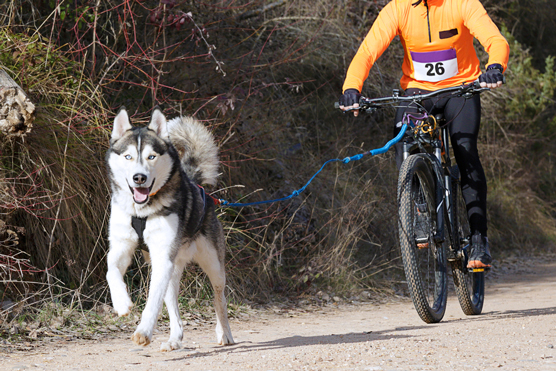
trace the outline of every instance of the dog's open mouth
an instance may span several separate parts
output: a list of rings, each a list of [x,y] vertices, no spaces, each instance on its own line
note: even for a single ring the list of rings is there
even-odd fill
[[[141,204],[147,201],[149,196],[150,190],[150,188],[144,187],[134,187],[133,189],[132,187],[134,201],[139,204]]]
[[[154,179],[150,187],[133,187],[129,186],[131,193],[132,191],[134,201],[138,204],[142,204],[148,201],[149,197],[151,194],[152,187],[154,186]]]

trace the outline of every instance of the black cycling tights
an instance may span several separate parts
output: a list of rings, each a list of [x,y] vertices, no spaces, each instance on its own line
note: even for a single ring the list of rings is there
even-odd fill
[[[466,204],[471,233],[479,232],[485,237],[487,233],[486,203],[487,195],[487,184],[485,174],[478,155],[477,143],[480,121],[480,115],[481,107],[480,98],[478,94],[469,99],[461,97],[451,98],[435,98],[424,101],[423,105],[432,114],[444,113],[448,127],[455,158],[461,173],[462,192]],[[396,155],[396,161],[399,169],[403,160],[403,145],[401,141],[395,145]],[[408,105],[397,109],[395,122],[400,123],[404,112],[416,110]],[[427,91],[416,89],[406,89],[406,95],[427,93]],[[396,124],[394,135],[398,134],[402,124]]]

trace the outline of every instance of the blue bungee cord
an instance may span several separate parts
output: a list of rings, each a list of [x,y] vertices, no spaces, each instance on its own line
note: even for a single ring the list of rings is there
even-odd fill
[[[282,198],[246,203],[231,203],[222,199],[217,200],[221,206],[232,207],[242,207],[258,205],[278,202],[285,201],[297,196],[307,188],[307,187],[324,168],[328,164],[334,162],[342,162],[346,164],[350,162],[359,160],[369,154],[372,156],[385,153],[396,143],[399,142],[407,130],[408,124],[404,123],[402,126],[398,135],[386,143],[383,147],[365,152],[361,154],[356,155],[342,159],[332,159],[325,162],[322,166],[309,180],[302,188],[294,191],[288,196]]]

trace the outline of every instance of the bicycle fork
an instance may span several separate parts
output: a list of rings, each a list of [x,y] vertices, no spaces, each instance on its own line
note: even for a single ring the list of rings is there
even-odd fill
[[[435,177],[437,183],[435,199],[436,209],[436,229],[433,238],[436,245],[444,242],[446,237],[444,218],[444,214],[445,210],[449,210],[449,197],[452,188],[450,175],[443,174],[442,168],[442,141],[446,142],[447,138],[446,130],[442,130],[442,140],[438,139],[434,139],[431,143],[435,159],[430,158],[431,164],[434,172],[433,176]],[[403,145],[403,159],[405,161],[411,152],[412,145],[404,140]],[[448,212],[448,217],[451,224],[451,216]]]

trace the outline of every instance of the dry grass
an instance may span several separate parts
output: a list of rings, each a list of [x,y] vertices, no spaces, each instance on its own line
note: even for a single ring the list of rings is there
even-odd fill
[[[10,313],[32,313],[46,302],[65,300],[72,306],[78,301],[90,299],[91,289],[99,280],[99,268],[106,250],[103,235],[107,213],[108,187],[104,177],[103,156],[106,147],[107,131],[103,127],[106,123],[108,114],[101,92],[82,74],[83,66],[68,59],[53,45],[40,37],[14,33],[5,27],[0,29],[2,64],[38,106],[34,129],[24,139],[5,137],[1,148],[2,174],[0,199],[6,231],[15,231],[16,244],[2,243],[1,249],[10,259],[5,260],[2,268],[12,274],[0,279],[0,302],[7,303],[14,301],[18,303],[16,308],[5,308],[1,315],[5,318]]]

